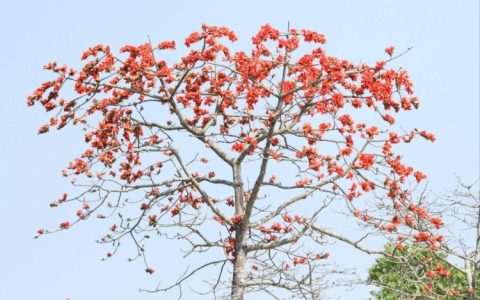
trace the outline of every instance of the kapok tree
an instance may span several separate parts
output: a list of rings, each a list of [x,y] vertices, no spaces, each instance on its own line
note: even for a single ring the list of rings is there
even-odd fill
[[[304,298],[317,298],[325,283],[322,278],[328,256],[322,245],[330,239],[341,241],[367,253],[380,253],[366,248],[362,243],[371,233],[381,233],[399,241],[397,247],[408,240],[435,250],[442,238],[412,227],[409,221],[412,214],[438,225],[442,220],[424,214],[411,194],[407,184],[413,180],[420,182],[426,175],[402,163],[401,156],[393,151],[396,144],[411,142],[417,135],[433,142],[436,138],[425,130],[396,131],[393,114],[418,108],[419,104],[406,71],[389,68],[387,64],[396,58],[393,46],[385,50],[387,56],[373,65],[357,64],[328,55],[322,48],[326,37],[313,31],[290,29],[284,33],[265,24],[252,39],[252,51],[231,51],[226,44],[237,40],[235,33],[227,28],[203,25],[201,31],[192,33],[185,40],[186,54],[173,63],[177,51],[175,41],[124,46],[116,56],[107,45],[97,45],[85,51],[81,58],[85,63],[79,71],[52,62],[43,67],[57,75],[56,79],[43,83],[28,99],[29,106],[39,103],[53,115],[48,123],[40,128],[40,133],[71,124],[84,127],[87,150],[69,164],[63,175],[73,177],[71,182],[84,190],[77,196],[65,195],[50,205],[55,207],[68,202],[80,203],[76,216],[61,223],[57,230],[38,230],[39,235],[68,228],[91,217],[111,218],[112,222],[101,242],[113,244],[113,249],[106,257],[114,255],[121,239],[133,239],[141,258],[145,255],[147,240],[153,236],[185,240],[191,247],[190,252],[207,261],[170,286],[157,288],[163,290],[179,286],[199,270],[208,267],[219,268],[211,283],[212,294],[223,288],[231,288],[231,299],[243,299],[245,293],[262,291],[273,295],[281,288]],[[321,215],[341,203],[341,213],[361,223],[365,236],[358,240],[326,228],[335,224],[326,223]],[[375,195],[380,203],[367,201],[369,195]],[[145,261],[147,273],[155,270]]]

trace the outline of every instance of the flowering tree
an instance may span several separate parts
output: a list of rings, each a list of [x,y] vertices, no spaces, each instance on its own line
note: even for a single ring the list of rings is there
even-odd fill
[[[79,202],[77,216],[60,224],[58,230],[65,230],[77,223],[92,217],[111,218],[113,223],[101,241],[112,244],[114,251],[107,253],[108,258],[114,254],[122,238],[132,239],[137,247],[139,256],[144,257],[147,240],[153,232],[164,238],[184,239],[191,247],[189,254],[211,252],[220,256],[186,274],[171,286],[158,288],[163,291],[179,286],[202,268],[218,267],[218,276],[211,284],[212,294],[229,287],[232,299],[243,299],[245,292],[263,292],[273,295],[282,288],[304,298],[316,298],[324,287],[323,274],[329,253],[321,246],[329,240],[336,240],[368,253],[382,253],[368,248],[362,243],[375,232],[397,241],[399,250],[408,239],[433,251],[438,248],[442,238],[412,226],[411,218],[417,216],[439,227],[442,220],[425,213],[412,196],[406,183],[424,179],[426,175],[402,163],[401,156],[393,152],[396,144],[411,142],[417,135],[434,142],[435,136],[423,130],[396,132],[393,114],[418,108],[419,104],[406,71],[390,69],[387,64],[396,58],[393,46],[385,50],[387,57],[373,65],[357,64],[328,55],[322,47],[326,37],[313,31],[290,29],[284,33],[265,24],[252,39],[253,45],[251,52],[231,51],[227,44],[238,39],[228,28],[203,25],[201,31],[192,33],[185,39],[186,53],[174,63],[172,58],[178,50],[174,41],[122,47],[116,56],[107,45],[97,45],[85,51],[81,57],[85,64],[79,71],[52,62],[44,66],[58,77],[46,82],[28,98],[28,105],[40,104],[53,115],[48,123],[40,128],[40,134],[69,124],[83,126],[87,150],[69,164],[63,175],[73,177],[71,182],[84,190],[77,196],[64,196],[50,204],[54,207],[67,202]],[[365,235],[358,240],[330,229],[322,216],[333,205],[361,225]],[[147,273],[155,272],[145,259]],[[369,195],[376,196],[377,201],[367,201]],[[53,231],[39,229],[39,235]]]

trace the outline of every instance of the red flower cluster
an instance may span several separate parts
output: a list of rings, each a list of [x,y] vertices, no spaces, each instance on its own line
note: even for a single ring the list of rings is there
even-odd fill
[[[361,167],[367,170],[374,164],[375,160],[375,156],[372,154],[361,153],[358,158],[360,163]]]
[[[427,176],[403,163],[401,155],[394,152],[397,144],[410,142],[418,135],[433,142],[436,136],[421,129],[400,135],[394,129],[396,112],[418,108],[419,103],[412,90],[413,85],[406,71],[389,68],[389,62],[394,59],[394,46],[384,50],[391,58],[371,65],[358,64],[328,55],[322,45],[326,42],[324,35],[310,30],[292,30],[282,33],[267,23],[252,39],[253,51],[233,51],[224,44],[238,39],[229,28],[206,25],[186,38],[187,53],[174,62],[159,60],[158,51],[176,48],[176,41],[163,41],[157,44],[126,45],[120,48],[120,57],[115,56],[108,46],[100,44],[86,50],[81,57],[85,64],[77,71],[53,62],[44,66],[56,76],[34,90],[27,100],[29,107],[38,103],[53,116],[38,131],[44,133],[55,127],[60,129],[68,124],[84,126],[86,149],[69,164],[64,176],[83,175],[104,183],[118,184],[123,187],[122,194],[135,189],[143,198],[134,204],[143,224],[157,225],[168,212],[173,216],[200,212],[202,206],[214,210],[213,219],[225,226],[243,222],[242,214],[229,218],[215,211],[236,206],[238,200],[228,196],[225,201],[226,207],[204,193],[197,184],[221,182],[220,171],[196,163],[210,163],[208,158],[198,158],[184,167],[190,170],[163,180],[182,150],[173,150],[170,135],[179,132],[186,133],[229,164],[275,159],[281,167],[289,163],[302,173],[297,179],[281,178],[283,173],[263,174],[259,182],[276,187],[308,191],[319,188],[351,201],[375,189],[393,203],[393,210],[387,219],[362,207],[352,209],[355,217],[372,224],[378,219],[388,220],[375,225],[377,229],[392,233],[399,232],[404,224],[410,230],[417,230],[417,220],[428,220],[437,230],[442,224],[442,219],[430,215],[421,207],[410,202],[412,194],[405,185],[414,177],[419,184]],[[251,229],[262,232],[262,242],[270,242],[284,238],[297,227],[306,226],[310,220],[283,209],[265,222],[273,225],[257,224]],[[434,250],[444,238],[423,230],[413,237],[419,243],[426,243]],[[305,263],[310,259],[327,259],[328,253],[301,257],[292,253],[294,266]],[[368,110],[377,116],[378,124],[369,124],[358,118],[359,109]],[[234,259],[235,239],[222,237],[228,258]],[[78,211],[78,218],[83,219],[95,211],[85,208]],[[244,205],[259,195],[245,190]],[[173,119],[156,118],[161,109]],[[306,43],[312,43],[304,54],[299,49]],[[109,235],[119,234],[121,228],[114,226]],[[60,223],[60,229],[70,228],[70,222]],[[396,245],[400,251],[405,247],[402,240]],[[146,186],[151,182],[160,182],[159,187]],[[66,197],[51,204],[55,206],[66,201]],[[227,226],[230,236],[237,226]],[[96,216],[106,218],[113,214],[105,213]],[[108,208],[113,209],[115,204],[106,201]],[[74,94],[63,92],[70,87]],[[154,107],[150,112],[142,111],[148,107]],[[441,275],[438,269],[432,276]],[[149,267],[147,273],[154,273]]]
[[[175,41],[164,41],[160,43],[159,42],[158,48],[161,49],[173,49],[171,50],[175,49],[175,45],[176,45]]]
[[[66,221],[64,222],[62,222],[59,226],[59,228],[63,229],[67,229],[71,226],[70,222]]]

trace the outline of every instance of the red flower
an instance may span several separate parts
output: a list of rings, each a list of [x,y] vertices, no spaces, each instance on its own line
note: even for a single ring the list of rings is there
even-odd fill
[[[294,218],[297,223],[303,223],[305,220],[305,218],[298,215],[295,215]]]
[[[340,115],[339,119],[343,126],[352,126],[354,122],[353,121],[352,117],[348,114],[346,114],[341,116]]]
[[[322,254],[316,254],[315,259],[328,259],[330,255],[327,251],[326,253]]]
[[[278,237],[275,235],[271,234],[266,238],[267,242],[269,242],[277,240]]]
[[[311,42],[323,44],[326,42],[325,36],[316,32],[308,30],[301,30],[302,35],[303,34],[305,43],[306,42]]]
[[[430,220],[430,222],[434,225],[436,229],[440,229],[440,228],[443,223],[442,219],[439,217],[431,217]]]
[[[332,103],[335,107],[342,108],[344,106],[345,102],[343,94],[340,93],[336,93],[332,95]]]
[[[420,135],[426,139],[432,141],[430,142],[435,142],[436,138],[435,135],[424,130],[422,130],[421,132],[420,130]]]
[[[243,218],[243,216],[241,215],[236,215],[230,219],[234,224],[237,224],[241,222]]]
[[[245,149],[245,145],[244,144],[239,142],[235,142],[232,146],[232,150],[237,152],[241,152]]]
[[[62,229],[67,229],[71,226],[69,222],[67,221],[64,222],[59,225],[59,227]]]
[[[293,220],[289,215],[285,214],[282,216],[282,217],[284,221],[288,223],[292,223],[293,221]]]
[[[427,176],[421,172],[420,171],[416,171],[414,174],[415,177],[417,182],[418,183],[424,179],[428,177]]]
[[[385,52],[390,56],[392,56],[394,52],[395,48],[396,47],[391,46],[387,48],[386,47]]]
[[[404,250],[405,246],[403,245],[405,244],[399,243],[396,244],[396,249],[400,250],[400,251]]]
[[[367,170],[374,164],[375,160],[375,158],[373,154],[371,154],[361,153],[358,158],[359,158],[360,164],[362,167],[363,168]]]
[[[371,138],[375,137],[378,133],[378,128],[375,126],[373,126],[369,128],[366,131],[366,132],[370,139]]]
[[[278,223],[273,223],[275,224],[272,224],[270,228],[274,231],[280,232],[282,230],[282,226]]]
[[[305,257],[295,257],[294,256],[293,261],[295,267],[297,264],[304,264],[307,260],[307,258]]]
[[[415,235],[415,238],[418,243],[419,242],[425,242],[430,238],[430,234],[427,232],[420,232]]]
[[[361,184],[360,185],[363,191],[367,192],[371,191],[375,187],[373,183],[368,181],[363,181],[359,183]]]
[[[289,104],[292,102],[294,94],[290,92],[294,90],[296,86],[294,82],[288,81],[284,81],[282,87],[282,91],[285,96],[284,95],[283,100],[285,104]],[[289,95],[286,95],[287,94]]]
[[[397,133],[395,132],[389,132],[389,142],[393,144],[397,144],[400,143],[400,140]]]
[[[345,156],[349,156],[352,152],[352,147],[346,147],[340,150],[340,155]]]
[[[232,198],[231,197],[227,197],[229,198],[226,198],[226,205],[233,207],[234,206],[234,202]]]
[[[272,175],[269,180],[270,183],[275,183],[276,177],[275,175]]]
[[[277,161],[280,161],[281,157],[281,154],[271,149],[270,150],[270,156]]]
[[[450,275],[450,272],[446,269],[445,269],[443,265],[438,265],[435,267],[436,271],[440,274],[438,275],[445,277]]]
[[[49,124],[44,124],[46,125],[41,126],[38,132],[40,134],[41,134],[45,133],[49,131]]]
[[[195,33],[191,33],[185,40],[185,42],[184,42],[187,47],[190,47],[191,44],[198,42],[201,38],[200,34],[197,32],[193,32]]]
[[[258,45],[265,41],[267,41],[267,39],[276,40],[280,37],[280,33],[277,29],[273,28],[270,24],[267,24],[262,26],[256,36],[252,38],[253,43],[254,45]]]
[[[303,178],[305,179],[301,179],[296,182],[296,186],[301,187],[308,185],[313,181],[309,178]]]
[[[452,290],[451,292],[450,290],[450,295],[459,295],[460,293],[460,291],[456,290]]]
[[[170,211],[172,216],[172,217],[178,215],[180,213],[180,209],[179,205],[177,205]]]
[[[157,216],[155,215],[152,215],[148,216],[149,225],[151,226],[155,226],[157,223]]]
[[[385,114],[383,117],[383,119],[389,123],[390,124],[394,124],[395,122],[395,118],[388,114]]]
[[[432,271],[431,270],[427,271],[426,276],[429,278],[434,279],[436,278],[436,274]]]
[[[298,48],[299,44],[299,41],[297,37],[295,36],[292,37],[287,39],[280,39],[279,42],[279,48],[281,48],[285,47],[288,51],[292,51]]]
[[[159,42],[158,48],[161,49],[175,49],[175,41],[164,41],[160,43]]]
[[[77,215],[80,219],[84,219],[85,217],[85,215],[82,210],[77,210],[76,216]]]

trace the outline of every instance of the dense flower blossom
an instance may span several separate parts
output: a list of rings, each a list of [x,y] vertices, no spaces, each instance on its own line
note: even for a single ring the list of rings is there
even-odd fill
[[[219,228],[220,238],[197,248],[203,251],[212,246],[222,248],[227,261],[236,264],[237,252],[249,247],[251,252],[276,251],[279,245],[290,245],[310,234],[320,241],[325,235],[314,231],[315,216],[311,214],[328,198],[345,200],[346,213],[352,214],[356,221],[375,231],[403,238],[395,239],[397,250],[401,251],[412,242],[434,251],[445,241],[433,231],[444,225],[442,219],[427,212],[416,200],[408,184],[424,180],[426,175],[406,164],[396,149],[421,137],[434,143],[435,135],[424,130],[405,131],[395,124],[398,113],[419,108],[419,100],[413,93],[413,85],[405,69],[392,69],[389,62],[395,59],[393,46],[384,50],[389,56],[370,65],[355,63],[327,54],[324,35],[308,29],[281,31],[266,23],[252,38],[252,50],[241,51],[229,46],[238,38],[229,28],[204,24],[199,31],[189,34],[183,42],[187,48],[185,54],[174,61],[164,49],[180,53],[179,41],[171,40],[120,47],[118,56],[108,45],[99,44],[87,49],[81,56],[84,65],[77,70],[52,62],[44,66],[55,77],[43,83],[27,99],[27,106],[40,105],[50,116],[38,130],[41,134],[70,125],[83,127],[85,149],[68,164],[62,175],[71,178],[73,184],[90,186],[88,192],[76,198],[64,195],[50,204],[54,207],[77,200],[81,205],[73,210],[75,221],[60,223],[58,230],[65,229],[92,216],[102,219],[118,217],[118,221],[108,223],[107,234],[102,241],[115,243],[125,236],[134,237],[148,231],[163,235],[160,229],[178,227],[192,234],[178,237],[208,239],[200,224],[210,222]],[[277,266],[283,266],[285,273],[312,266],[329,257],[329,253],[302,253],[293,249]],[[429,280],[448,275],[443,269],[436,269],[424,274]],[[271,270],[261,262],[250,263],[252,270]],[[373,195],[382,202],[374,209],[368,209]],[[270,195],[269,189],[281,189],[280,200]],[[313,192],[324,193],[319,201],[311,201]],[[177,147],[178,139],[189,138],[183,147]],[[282,199],[291,193],[301,193],[290,200]],[[300,203],[309,203],[306,210],[297,209]],[[377,118],[361,118],[364,111]],[[211,167],[219,161],[228,168]],[[154,270],[146,266],[146,273],[153,274]],[[41,228],[37,235],[49,233]],[[212,186],[225,188],[217,192]],[[428,228],[419,226],[425,220]]]

